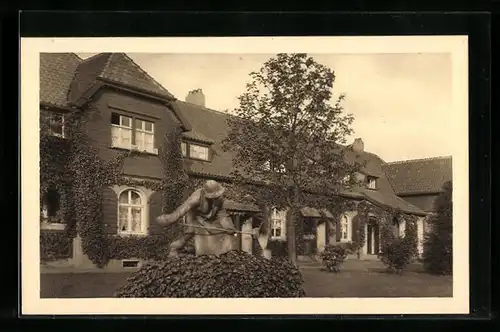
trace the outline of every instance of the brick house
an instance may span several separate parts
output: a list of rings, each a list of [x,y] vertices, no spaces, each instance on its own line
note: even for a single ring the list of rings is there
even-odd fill
[[[98,149],[100,159],[110,160],[121,150],[137,147],[147,152],[149,156],[126,159],[123,168],[123,176],[132,179],[160,181],[162,177],[162,169],[157,150],[164,144],[164,135],[175,128],[181,128],[183,132],[182,145],[185,167],[192,181],[199,183],[207,179],[215,179],[230,189],[233,154],[222,150],[221,143],[227,133],[229,115],[206,107],[202,90],[192,90],[183,101],[178,100],[123,53],[103,53],[84,60],[71,53],[52,54],[40,54],[40,108],[52,115],[51,130],[54,135],[64,139],[64,115],[74,107],[85,109],[91,100],[98,113],[88,125],[87,132],[93,146]],[[353,202],[353,206],[362,202],[381,208],[395,209],[416,217],[420,252],[422,248],[425,219],[428,214],[425,207],[412,202],[395,184],[403,184],[414,177],[413,173],[408,173],[406,180],[401,172],[387,176],[389,168],[394,167],[395,163],[387,164],[377,156],[364,150],[363,140],[357,139],[348,147],[348,157],[367,162],[357,177],[361,185],[348,191],[342,192],[341,196]],[[161,213],[160,204],[161,194],[149,188],[116,185],[105,189],[103,195],[103,221],[105,232],[110,236],[152,236],[162,230],[155,223],[155,218]],[[299,255],[303,257],[314,255],[328,244],[353,241],[356,236],[357,210],[347,211],[336,217],[327,209],[303,207],[301,211],[303,240]],[[260,223],[262,218],[268,218],[271,226],[273,240],[284,241],[286,237],[285,213],[268,207],[260,207],[245,201],[228,200],[225,204],[236,226],[243,231],[249,231]],[[57,193],[47,193],[43,200],[41,234],[64,232],[64,221],[57,218]],[[91,268],[93,264],[82,251],[81,240],[77,235],[65,256],[52,260],[51,264]],[[380,232],[378,224],[369,222],[364,226],[365,240],[360,252],[361,257],[377,256],[380,245]],[[133,257],[110,260],[109,267],[135,266],[140,261]],[[250,252],[254,250],[254,242],[250,236],[243,235],[239,237],[241,249]],[[404,232],[404,221],[398,225],[399,232]]]

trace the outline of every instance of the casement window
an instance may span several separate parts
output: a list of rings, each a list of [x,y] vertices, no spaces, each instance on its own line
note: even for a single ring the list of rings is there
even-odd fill
[[[280,211],[275,208],[271,209],[270,221],[271,225],[271,238],[275,239],[279,239],[284,237],[284,229],[286,221],[286,212],[284,211]]]
[[[111,129],[112,143],[112,147],[127,149],[132,149],[132,118],[127,116],[121,115],[112,112],[111,121]]]
[[[146,202],[143,195],[138,190],[132,189],[128,189],[120,192],[118,203],[118,233],[125,235],[146,235],[147,231],[146,218]]]
[[[376,177],[368,176],[367,177],[367,187],[370,189],[376,189],[377,187],[376,183],[377,179]]]
[[[208,161],[209,159],[209,151],[208,147],[193,144],[189,144],[189,157],[194,159],[198,159]]]
[[[139,151],[144,151],[154,153],[154,123],[136,118],[135,123],[135,145]]]
[[[263,166],[263,169],[266,171],[271,171],[271,170],[278,173],[286,173],[286,168],[284,164],[283,163],[279,164],[273,163],[269,161],[266,161]]]
[[[65,136],[65,123],[64,114],[59,112],[50,111],[48,114],[49,126],[49,133],[54,136],[64,138]]]
[[[210,148],[207,146],[191,143],[185,142],[181,142],[181,150],[183,157],[193,159],[206,161],[210,161]]]
[[[60,195],[58,191],[51,188],[44,194],[42,198],[41,213],[41,221],[42,229],[64,229],[64,220],[61,214],[61,210]]]
[[[350,227],[350,221],[347,215],[343,215],[341,218],[340,223],[340,241],[343,242],[348,242],[351,240]]]
[[[187,156],[187,144],[185,142],[181,142],[181,148],[182,156]]]
[[[153,122],[116,113],[112,113],[111,118],[111,125],[112,147],[133,150],[157,154],[158,150],[154,147],[155,131],[155,127]]]

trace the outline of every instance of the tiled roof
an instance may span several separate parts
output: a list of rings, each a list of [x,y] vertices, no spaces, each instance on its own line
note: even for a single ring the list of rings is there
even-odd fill
[[[452,157],[438,157],[434,158],[420,159],[386,163],[383,168],[394,190],[397,195],[436,193],[440,192],[442,187],[445,182],[452,180]]]
[[[199,137],[201,136],[214,142],[211,147],[214,155],[212,161],[208,162],[193,160],[186,160],[186,164],[191,172],[193,172],[204,175],[212,175],[224,177],[229,177],[233,168],[232,162],[234,155],[231,151],[227,152],[223,151],[221,143],[227,136],[229,128],[227,121],[230,115],[189,103],[180,101],[175,102],[183,115],[190,124],[192,131],[188,133],[184,133],[189,137],[192,136]]]
[[[68,107],[68,102],[67,95],[76,70],[78,66],[82,61],[76,54],[70,53],[40,53],[40,103],[57,107]]]
[[[83,61],[78,67],[73,84],[71,85],[70,100],[74,102],[83,96],[92,87],[97,84],[99,80],[113,83],[159,97],[169,99],[173,99],[174,97],[131,59],[125,53],[101,53]]]

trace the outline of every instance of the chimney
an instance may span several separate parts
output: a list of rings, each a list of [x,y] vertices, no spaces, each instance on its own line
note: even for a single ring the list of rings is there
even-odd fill
[[[364,144],[361,138],[356,138],[352,144],[351,146],[352,146],[353,151],[358,152],[363,152],[364,150]]]
[[[202,89],[196,89],[189,92],[188,93],[185,99],[186,102],[198,105],[199,106],[205,107],[205,97],[202,91]]]

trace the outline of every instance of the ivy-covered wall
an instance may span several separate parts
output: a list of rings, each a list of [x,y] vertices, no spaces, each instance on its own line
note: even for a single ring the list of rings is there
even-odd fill
[[[158,258],[168,252],[168,245],[180,231],[174,226],[165,231],[157,228],[153,235],[144,237],[139,236],[121,237],[107,231],[103,210],[104,194],[107,188],[117,185],[141,186],[155,191],[157,199],[151,204],[150,219],[154,221],[159,214],[170,211],[179,204],[184,195],[188,179],[182,166],[182,155],[180,149],[180,130],[173,130],[167,135],[165,147],[159,149],[159,155],[166,180],[156,181],[125,178],[122,171],[123,163],[127,158],[150,157],[146,154],[135,152],[122,152],[111,160],[103,161],[99,156],[99,149],[95,148],[88,136],[87,125],[96,109],[90,108],[84,111],[77,109],[67,113],[65,117],[65,138],[55,137],[49,134],[50,120],[45,112],[41,111],[40,150],[40,164],[41,176],[40,197],[43,197],[49,188],[56,189],[60,195],[60,209],[66,224],[65,230],[55,233],[41,232],[41,261],[71,257],[71,251],[65,250],[77,233],[81,238],[82,250],[97,267],[104,267],[110,259],[118,259],[132,257],[138,257],[146,259]],[[118,219],[114,219],[115,225]]]

